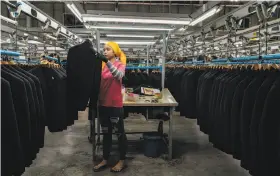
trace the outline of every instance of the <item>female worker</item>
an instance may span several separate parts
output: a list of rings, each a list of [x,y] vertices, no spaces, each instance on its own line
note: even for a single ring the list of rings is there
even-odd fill
[[[126,57],[124,53],[121,50],[118,44],[114,42],[108,42],[104,47],[104,55],[107,59],[103,59],[104,62],[102,66],[101,82],[100,86],[99,107],[99,114],[102,131],[104,133],[103,140],[103,161],[94,167],[94,172],[99,172],[107,167],[107,162],[109,157],[112,144],[112,132],[114,131],[118,137],[118,144],[120,155],[120,159],[116,165],[112,169],[111,167],[111,172],[120,172],[126,167],[124,163],[125,157],[126,156],[127,140],[126,135],[124,130],[123,113],[123,109],[122,86],[122,79],[125,73]]]

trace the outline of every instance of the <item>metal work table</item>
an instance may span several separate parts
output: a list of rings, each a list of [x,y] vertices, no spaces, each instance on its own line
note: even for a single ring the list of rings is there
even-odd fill
[[[173,126],[173,119],[172,115],[175,107],[179,105],[178,104],[168,89],[163,89],[162,92],[162,99],[160,99],[158,103],[144,101],[152,97],[147,97],[143,99],[143,98],[136,102],[130,102],[124,101],[123,104],[124,107],[168,107],[169,109],[169,114],[170,118],[169,123],[169,129],[168,136],[169,140],[168,147],[168,159],[171,160],[172,158],[172,152]],[[98,138],[99,141],[100,137],[100,124],[98,118],[97,119],[97,133],[92,134],[92,142],[93,162],[94,162],[96,158],[96,145],[97,143],[95,137],[97,134]],[[92,132],[95,132],[95,120],[93,120],[92,123]],[[97,112],[97,117],[99,117],[98,114]]]

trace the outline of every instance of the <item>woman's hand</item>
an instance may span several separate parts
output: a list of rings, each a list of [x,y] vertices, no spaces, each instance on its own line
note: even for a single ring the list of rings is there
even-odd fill
[[[108,61],[108,59],[103,55],[99,53],[97,53],[97,58],[102,60],[103,62],[107,63]]]

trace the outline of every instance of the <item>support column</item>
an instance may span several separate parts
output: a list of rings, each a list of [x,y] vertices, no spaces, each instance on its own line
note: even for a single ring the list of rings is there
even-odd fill
[[[26,16],[26,28],[29,29],[31,28],[31,17],[30,16]]]
[[[96,42],[97,52],[100,52],[100,31],[98,30],[97,29],[95,33],[96,35]]]
[[[99,111],[97,106],[97,136],[98,134],[97,142],[98,147],[100,144],[100,126]],[[98,30],[96,30],[96,42],[97,52],[100,52],[100,47],[101,49],[100,44],[100,31]]]
[[[162,55],[162,89],[164,89],[165,83],[165,69],[166,55],[167,40],[167,38],[166,40],[167,35],[165,32],[163,35],[163,48],[162,52],[163,50]]]
[[[147,61],[146,66],[149,67],[149,48],[150,48],[148,44],[147,49]],[[146,69],[148,76],[149,74],[149,69],[147,67],[147,71]]]

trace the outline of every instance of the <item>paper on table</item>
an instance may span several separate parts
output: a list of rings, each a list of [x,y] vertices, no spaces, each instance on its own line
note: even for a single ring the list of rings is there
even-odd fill
[[[141,93],[147,95],[155,95],[156,93],[160,93],[160,90],[159,89],[155,89],[151,88],[141,87]]]

